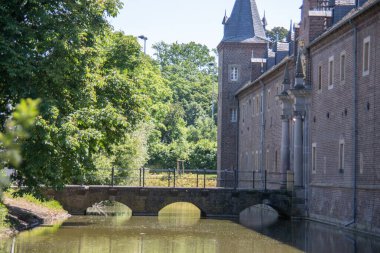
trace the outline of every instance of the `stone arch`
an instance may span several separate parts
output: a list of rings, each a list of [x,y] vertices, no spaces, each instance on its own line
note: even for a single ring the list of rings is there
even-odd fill
[[[242,225],[253,228],[256,228],[269,226],[277,222],[277,221],[280,216],[280,214],[275,209],[270,206],[266,204],[258,204],[245,208],[239,215],[239,221]]]
[[[108,199],[106,200],[101,200],[100,202],[96,202],[89,207],[87,207],[85,211],[85,215],[91,214],[104,215],[108,215],[112,214],[118,216],[122,214],[127,214],[128,216],[132,216],[133,211],[131,207],[119,201],[112,199]],[[113,206],[111,207],[107,207],[108,204],[107,201],[111,201],[113,202]]]
[[[180,200],[176,200],[174,201],[162,203],[159,208],[157,214],[165,208],[171,205],[178,203],[187,203],[192,205],[198,209],[200,210],[200,217],[203,218],[207,216],[207,215],[203,208],[199,207],[199,205],[198,204],[191,201],[185,201],[187,200],[182,201]]]

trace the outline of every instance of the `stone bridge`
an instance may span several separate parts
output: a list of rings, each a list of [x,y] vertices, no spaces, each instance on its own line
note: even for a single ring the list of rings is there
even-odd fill
[[[215,188],[202,189],[198,188],[152,188],[130,187],[89,186],[88,186],[67,186],[61,191],[48,190],[45,192],[48,197],[52,197],[61,203],[64,208],[71,214],[78,215],[82,215],[86,213],[86,209],[96,203],[106,200],[113,200],[121,203],[129,207],[132,211],[132,215],[141,215],[156,216],[161,209],[170,204],[178,202],[188,202],[193,204],[200,209],[203,217],[230,217],[237,216],[245,209],[258,204],[265,204],[270,206],[276,210],[281,216],[289,217],[293,214],[292,205],[292,193],[282,190],[268,190],[266,191],[254,190]]]

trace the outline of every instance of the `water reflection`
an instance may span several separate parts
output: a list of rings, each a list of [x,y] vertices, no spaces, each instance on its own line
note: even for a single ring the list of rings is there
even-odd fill
[[[267,227],[277,222],[279,217],[278,213],[272,207],[262,204],[258,205],[256,205],[248,208],[241,212],[239,216],[239,221],[242,225],[258,230],[256,229],[261,229],[265,227]]]
[[[194,205],[190,203],[182,202],[178,202],[173,204],[169,205],[162,209],[159,213],[158,219],[160,224],[166,226],[176,227],[193,226],[198,223],[201,217],[201,210]]]
[[[377,240],[354,235],[320,224],[300,222],[279,221],[268,226],[260,226],[256,231],[242,226],[233,221],[226,220],[201,219],[193,217],[197,222],[189,222],[184,218],[169,218],[175,213],[184,213],[179,210],[172,210],[170,206],[168,218],[161,213],[160,217],[133,217],[129,219],[121,219],[117,217],[88,216],[72,217],[59,227],[44,227],[20,234],[16,239],[15,248],[15,253],[117,253],[245,253],[280,252],[288,253],[299,252],[342,252],[346,253],[357,252],[380,252]],[[12,240],[5,242],[0,242],[0,253],[9,253],[11,248]]]

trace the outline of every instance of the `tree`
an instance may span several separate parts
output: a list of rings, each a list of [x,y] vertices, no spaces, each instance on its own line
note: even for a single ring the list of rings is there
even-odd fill
[[[280,42],[284,40],[287,36],[289,32],[286,28],[280,27],[275,27],[268,31],[267,32],[267,36],[272,43],[277,42],[275,41],[280,41]]]
[[[37,108],[40,101],[36,100],[26,99],[28,100],[23,100],[17,105],[15,110],[11,116],[6,120],[5,124],[5,128],[4,132],[0,132],[0,161],[1,165],[0,172],[0,206],[2,199],[2,190],[9,185],[9,180],[3,172],[4,168],[16,168],[20,165],[22,160],[20,150],[20,142],[30,136],[28,132],[34,123],[35,119],[38,114]]]
[[[172,91],[172,101],[168,105],[166,112],[156,126],[157,131],[155,137],[150,146],[150,153],[151,157],[149,162],[150,166],[165,168],[175,168],[178,159],[192,162],[196,160],[194,156],[199,156],[199,160],[207,160],[211,162],[207,163],[208,168],[215,168],[212,166],[212,159],[205,158],[215,150],[205,148],[204,144],[209,140],[210,144],[206,146],[216,146],[216,136],[212,133],[215,128],[215,122],[206,116],[211,114],[211,103],[213,87],[216,87],[217,77],[217,73],[215,59],[207,47],[193,42],[185,44],[174,43],[170,44],[161,42],[154,45],[156,60],[168,85]],[[201,130],[203,132],[197,132],[196,125],[201,126],[204,120],[212,127],[206,127]],[[193,154],[192,159],[188,158]],[[202,140],[198,146],[197,143]]]
[[[100,154],[110,156],[122,156],[121,147],[128,142],[141,121],[149,118],[155,101],[164,100],[163,92],[157,95],[151,95],[151,90],[166,91],[158,85],[165,83],[160,76],[158,68],[142,54],[136,38],[119,33],[113,33],[105,16],[115,16],[121,4],[119,0],[106,0],[102,1],[90,0],[69,1],[63,0],[43,1],[31,0],[23,2],[12,0],[0,5],[0,47],[1,51],[0,70],[0,108],[4,108],[6,103],[14,103],[21,98],[41,98],[40,111],[35,124],[30,130],[30,138],[22,141],[21,150],[23,159],[14,178],[19,184],[25,186],[20,193],[27,191],[38,194],[40,185],[44,185],[59,189],[67,183],[82,183],[86,176],[97,170],[96,159]],[[159,84],[151,83],[150,77]]]

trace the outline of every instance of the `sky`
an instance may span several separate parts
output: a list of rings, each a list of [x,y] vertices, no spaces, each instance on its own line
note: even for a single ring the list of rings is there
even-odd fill
[[[206,45],[211,49],[216,48],[223,36],[223,29],[222,20],[226,11],[228,16],[230,16],[235,0],[122,0],[124,3],[124,7],[120,12],[117,18],[109,20],[117,31],[123,31],[128,35],[138,36],[143,35],[147,37],[147,53],[153,55],[152,45],[158,42],[163,41],[167,43],[187,43],[192,41]],[[256,0],[261,18],[265,10],[269,30],[276,26],[282,26],[288,29],[290,24],[290,19],[298,23],[300,20],[300,12],[299,8],[302,4],[302,0]],[[144,44],[140,39],[141,45]]]

